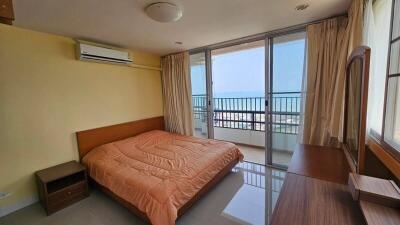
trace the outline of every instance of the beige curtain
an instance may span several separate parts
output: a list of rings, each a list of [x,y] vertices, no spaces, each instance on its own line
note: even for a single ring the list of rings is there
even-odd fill
[[[189,56],[188,52],[175,54],[166,56],[161,58],[163,92],[164,108],[164,115],[166,130],[183,135],[193,135],[193,129],[191,93],[191,84],[189,72]]]
[[[304,110],[302,143],[309,144],[329,146],[338,146],[338,142],[342,140],[345,73],[346,62],[353,49],[361,44],[362,38],[362,26],[363,4],[362,0],[354,0],[348,12],[348,17],[339,17],[324,21],[307,27],[307,44],[308,48],[307,53],[307,82],[305,86],[305,103]]]

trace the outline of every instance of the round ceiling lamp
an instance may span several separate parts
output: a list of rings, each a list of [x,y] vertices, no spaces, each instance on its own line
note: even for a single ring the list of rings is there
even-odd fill
[[[309,4],[307,3],[305,3],[303,4],[298,5],[294,8],[298,11],[302,11],[308,8],[309,6]]]
[[[146,7],[146,12],[149,17],[157,21],[166,23],[169,22],[174,22],[178,20],[182,17],[182,10],[176,5],[172,3],[166,2],[159,2],[151,4],[150,5]]]

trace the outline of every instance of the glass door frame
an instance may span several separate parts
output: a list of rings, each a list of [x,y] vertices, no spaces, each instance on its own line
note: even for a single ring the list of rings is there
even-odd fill
[[[214,137],[213,115],[214,114],[213,109],[213,104],[212,83],[212,79],[211,58],[211,50],[207,49],[201,49],[203,50],[195,51],[190,51],[189,54],[191,55],[200,54],[204,54],[205,62],[206,83],[206,98],[207,124],[207,136],[209,139],[213,139]],[[189,71],[191,71],[190,68]]]
[[[266,165],[275,167],[272,162],[272,110],[271,106],[272,100],[272,96],[271,92],[272,88],[272,53],[272,37],[268,36],[265,39],[265,159]],[[276,166],[279,167],[281,166]]]
[[[208,118],[207,116],[208,123],[207,128],[208,126],[208,138],[213,139],[214,137],[214,109],[213,102],[212,79],[212,71],[211,54],[211,50],[207,48],[204,52],[205,56],[206,76],[206,82],[207,102],[207,106]]]

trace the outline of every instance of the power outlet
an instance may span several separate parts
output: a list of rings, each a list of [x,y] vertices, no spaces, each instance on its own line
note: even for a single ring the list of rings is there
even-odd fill
[[[0,192],[0,200],[8,197],[12,194],[8,192]]]

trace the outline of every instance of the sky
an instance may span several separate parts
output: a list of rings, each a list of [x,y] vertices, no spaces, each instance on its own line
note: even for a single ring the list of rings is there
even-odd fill
[[[214,97],[260,97],[264,95],[265,87],[265,75],[264,71],[265,57],[265,51],[264,47],[258,47],[239,51],[216,55],[212,55],[212,61],[213,91]],[[273,49],[273,92],[301,91],[304,60],[305,39],[274,44]],[[205,84],[205,66],[201,65],[191,66],[192,88],[192,94],[205,94],[206,87]]]

